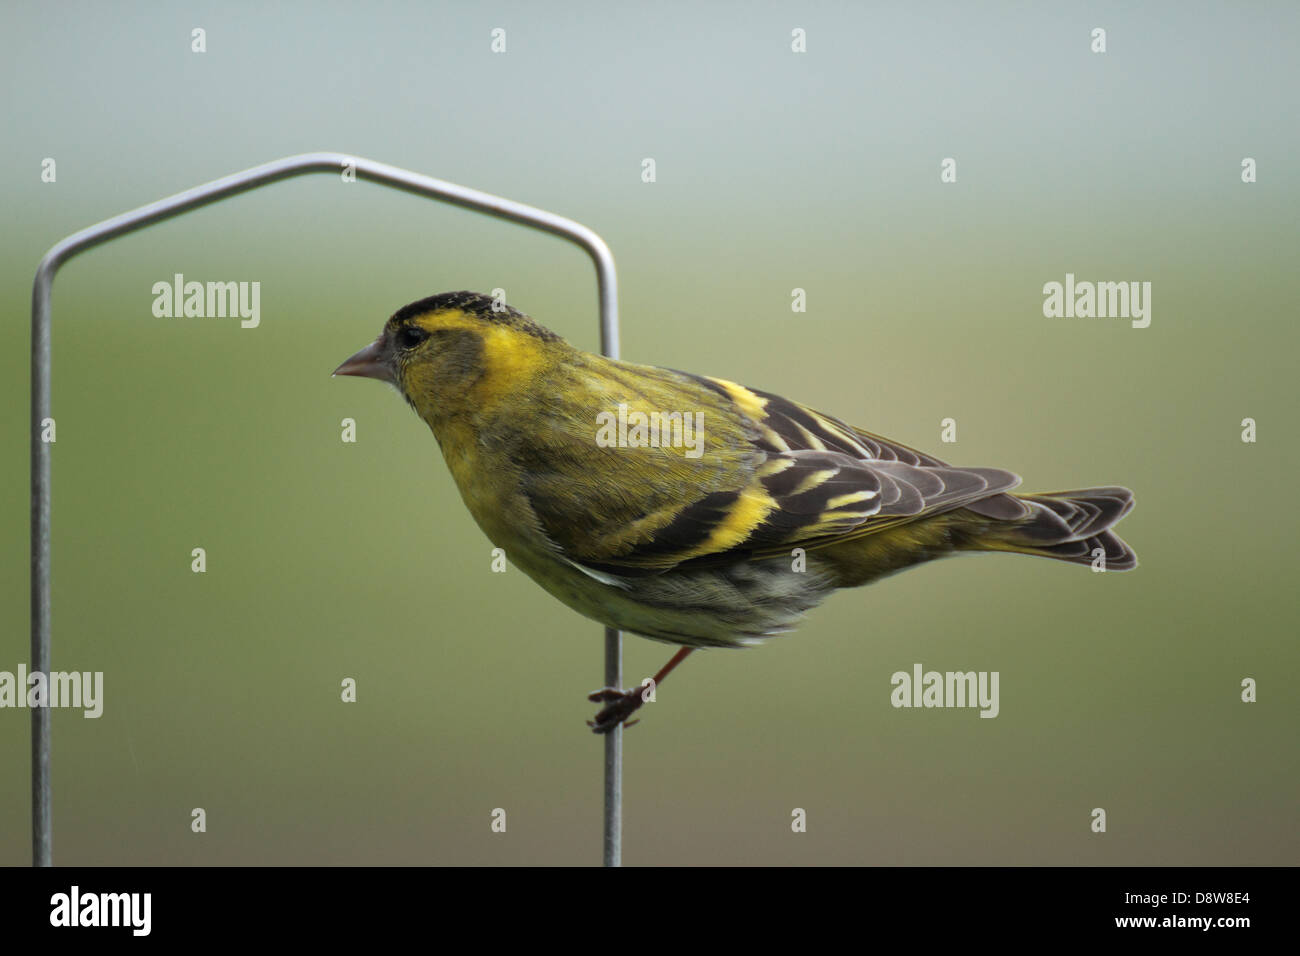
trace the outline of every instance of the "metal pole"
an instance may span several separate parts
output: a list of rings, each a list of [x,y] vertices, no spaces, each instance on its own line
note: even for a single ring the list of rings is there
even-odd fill
[[[621,723],[604,737],[604,785],[603,862],[606,867],[621,867],[623,726]],[[603,354],[612,358],[619,358],[619,325],[617,319],[617,291],[614,285],[614,270],[611,262],[608,272],[610,284],[606,284],[604,274],[598,271],[599,292],[601,303],[601,349]],[[622,688],[622,636],[620,631],[605,627],[605,661],[604,686]]]
[[[51,468],[50,445],[42,440],[43,420],[52,417],[51,366],[51,293],[55,275],[65,262],[89,248],[188,211],[276,181],[308,173],[355,171],[357,178],[461,206],[558,235],[582,247],[593,260],[598,278],[602,353],[618,357],[617,281],[612,254],[598,234],[575,221],[514,201],[363,158],[330,152],[318,152],[284,158],[201,185],[104,221],[65,238],[53,246],[39,263],[34,281],[32,315],[31,556],[31,668],[49,674],[51,663]],[[52,862],[51,714],[48,707],[32,708],[32,829],[34,866],[49,866]],[[621,728],[605,737],[605,864],[618,866],[621,822]],[[616,631],[605,629],[605,674],[610,686],[621,686],[621,635]]]
[[[624,729],[621,723],[605,735],[604,798],[604,827],[603,860],[606,867],[621,867],[622,795],[622,736]],[[605,632],[605,687],[622,688],[622,637],[620,631],[606,627]]]
[[[44,261],[38,270],[33,292],[31,376],[31,501],[31,628],[30,645],[31,669],[49,675],[51,667],[50,581],[51,527],[51,448],[43,439],[43,420],[51,416],[51,374],[50,291],[54,268],[47,270]],[[31,708],[31,757],[33,866],[51,866],[52,860],[51,712],[47,707]]]

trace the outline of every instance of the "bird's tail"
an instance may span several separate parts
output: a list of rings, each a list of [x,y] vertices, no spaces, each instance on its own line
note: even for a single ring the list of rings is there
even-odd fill
[[[1131,570],[1137,566],[1136,554],[1111,528],[1131,510],[1134,504],[1133,494],[1129,489],[1116,486],[1037,494],[1002,494],[965,506],[965,510],[985,519],[978,533],[968,535],[961,547],[965,550],[1013,552],[1040,556],[1117,571]]]

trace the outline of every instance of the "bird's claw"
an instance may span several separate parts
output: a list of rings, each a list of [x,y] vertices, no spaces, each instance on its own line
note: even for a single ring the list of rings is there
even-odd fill
[[[642,688],[639,687],[626,691],[615,688],[604,688],[589,695],[588,699],[593,702],[607,704],[593,719],[586,722],[596,734],[607,734],[620,725],[631,726],[640,721],[627,719],[645,703],[642,696]]]

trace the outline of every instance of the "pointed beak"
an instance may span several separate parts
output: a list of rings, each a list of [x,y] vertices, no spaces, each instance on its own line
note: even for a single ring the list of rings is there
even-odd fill
[[[387,356],[382,335],[372,343],[343,362],[332,374],[336,376],[340,375],[368,377],[395,384],[396,380]]]

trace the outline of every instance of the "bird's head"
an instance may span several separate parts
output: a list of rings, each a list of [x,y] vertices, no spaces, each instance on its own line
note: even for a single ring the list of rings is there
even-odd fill
[[[378,339],[343,362],[333,374],[369,377],[393,384],[431,427],[438,421],[489,410],[512,393],[528,387],[539,373],[555,361],[559,351],[569,348],[562,339],[520,312],[487,295],[471,292],[450,292],[423,299],[401,308],[388,320]]]

